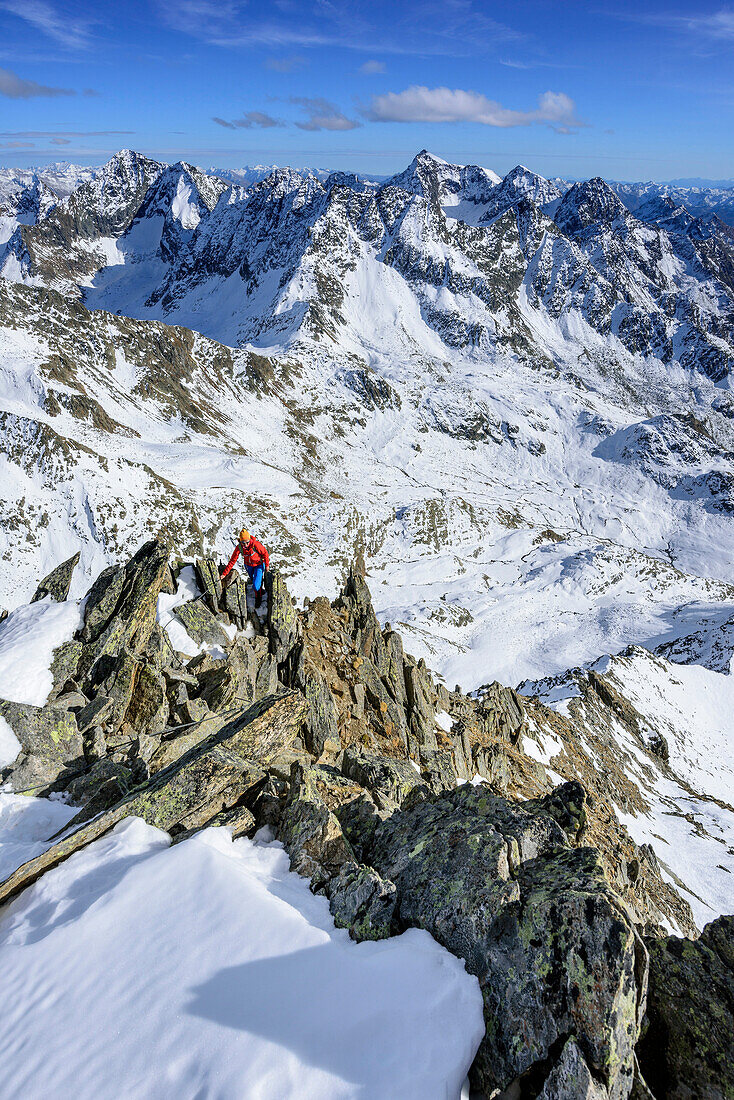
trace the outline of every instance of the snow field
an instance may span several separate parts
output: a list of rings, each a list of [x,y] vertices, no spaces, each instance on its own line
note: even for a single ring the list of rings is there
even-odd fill
[[[326,900],[312,895],[305,880],[291,872],[281,845],[232,839],[227,829],[209,829],[171,848],[168,836],[133,817],[40,879],[0,913],[0,965],[6,997],[0,1025],[0,1047],[3,1051],[2,1098],[100,1100],[124,1095],[127,1100],[185,1100],[204,1097],[258,1100],[297,1096],[301,1100],[387,1100],[457,1100],[484,1029],[480,986],[459,961],[419,929],[380,943],[353,944],[346,931],[334,929]],[[43,810],[63,819],[66,808],[49,804]],[[37,832],[39,809],[29,814]]]
[[[50,666],[54,649],[72,637],[74,633],[83,623],[81,601],[54,602],[48,597],[35,603],[15,608],[0,625],[0,699],[43,707],[53,686]]]

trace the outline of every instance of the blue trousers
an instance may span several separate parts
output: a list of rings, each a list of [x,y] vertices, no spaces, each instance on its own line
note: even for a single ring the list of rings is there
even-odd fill
[[[259,592],[262,586],[264,577],[264,568],[262,563],[257,566],[245,566],[255,593]]]

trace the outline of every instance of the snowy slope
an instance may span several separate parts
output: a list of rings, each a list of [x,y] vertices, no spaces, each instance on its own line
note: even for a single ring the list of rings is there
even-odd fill
[[[335,930],[326,899],[312,896],[305,880],[291,873],[281,845],[231,839],[227,829],[210,829],[172,848],[168,836],[133,817],[33,885],[0,915],[0,965],[12,1008],[2,1014],[0,1043],[5,1055],[0,1096],[74,1096],[81,1100],[123,1094],[129,1098],[259,1097],[296,1096],[317,1100],[397,1096],[419,1100],[457,1100],[483,1031],[482,999],[477,980],[466,974],[462,963],[418,929],[379,943],[352,943],[346,930]]]
[[[341,571],[355,552],[365,555],[380,616],[407,629],[411,646],[450,680],[471,688],[496,676],[510,683],[560,672],[634,643],[654,648],[734,610],[731,582],[734,515],[734,402],[730,390],[734,332],[727,244],[689,219],[636,220],[601,179],[563,188],[519,167],[500,182],[484,168],[451,165],[423,152],[400,174],[375,189],[336,173],[324,178],[281,168],[248,187],[232,187],[187,165],[162,166],[125,152],[70,195],[62,210],[29,228],[6,262],[6,276],[62,287],[65,297],[7,281],[0,283],[0,387],[5,478],[0,497],[6,557],[0,564],[9,606],[25,599],[39,573],[82,547],[80,584],[163,522],[187,553],[204,546],[226,554],[231,530],[244,518],[269,542],[299,596],[334,591]],[[72,243],[67,255],[53,245],[52,227]],[[70,299],[82,294],[92,313]]]
[[[611,791],[617,790],[615,812],[636,842],[652,846],[665,876],[690,904],[699,929],[719,914],[731,912],[734,907],[734,770],[731,747],[734,742],[734,681],[731,649],[727,670],[717,671],[691,661],[691,654],[677,656],[688,663],[675,663],[635,646],[617,656],[601,658],[587,669],[577,669],[564,676],[522,684],[521,691],[539,698],[572,721],[584,751],[593,765],[608,775]],[[551,766],[565,772],[560,742],[555,747]],[[626,798],[623,784],[631,784],[635,798]],[[592,678],[602,675],[601,698]],[[622,784],[615,784],[615,771],[625,778]],[[613,763],[606,754],[613,745]]]

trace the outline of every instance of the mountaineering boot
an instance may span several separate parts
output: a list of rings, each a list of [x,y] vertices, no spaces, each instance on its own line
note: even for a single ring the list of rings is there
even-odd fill
[[[256,594],[254,604],[255,611],[260,608],[262,601],[262,587]]]

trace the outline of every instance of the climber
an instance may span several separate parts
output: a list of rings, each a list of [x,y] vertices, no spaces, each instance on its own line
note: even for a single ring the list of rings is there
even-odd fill
[[[264,577],[270,563],[269,554],[265,546],[261,543],[244,528],[239,533],[237,544],[233,553],[226,567],[219,574],[223,582],[229,576],[241,552],[243,561],[255,593],[255,608],[259,609],[262,600]]]

